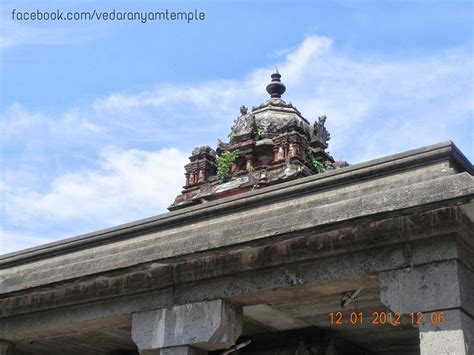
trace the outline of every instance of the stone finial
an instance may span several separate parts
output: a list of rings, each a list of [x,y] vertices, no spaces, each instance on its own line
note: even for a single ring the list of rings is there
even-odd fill
[[[281,98],[281,96],[286,90],[286,88],[284,84],[280,81],[281,76],[278,71],[277,68],[276,70],[271,76],[272,82],[267,85],[266,90],[269,94],[270,94],[271,98]]]

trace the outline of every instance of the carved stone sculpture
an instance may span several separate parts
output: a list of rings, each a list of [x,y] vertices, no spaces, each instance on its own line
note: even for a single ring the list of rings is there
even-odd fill
[[[325,147],[327,147],[327,143],[330,139],[330,134],[327,129],[326,130],[325,123],[327,118],[326,115],[323,115],[318,117],[318,121],[314,123],[313,127],[312,138],[312,142],[319,142]]]

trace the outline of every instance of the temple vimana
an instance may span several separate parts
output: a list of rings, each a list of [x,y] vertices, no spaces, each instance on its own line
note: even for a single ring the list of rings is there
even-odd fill
[[[330,137],[323,114],[312,124],[292,104],[281,99],[286,90],[277,71],[266,88],[270,98],[252,109],[242,106],[226,142],[219,141],[215,150],[208,146],[195,147],[184,170],[186,183],[167,213],[0,256],[0,355],[137,355],[398,355],[474,355],[474,167],[453,142],[447,141],[356,164],[334,160],[327,149]]]
[[[281,76],[277,71],[271,75],[271,81],[266,88],[270,98],[265,102],[249,110],[244,106],[240,107],[240,116],[236,119],[229,135],[229,142],[225,143],[219,140],[216,151],[208,146],[200,146],[194,149],[190,158],[190,163],[185,166],[186,182],[182,193],[168,209],[172,210],[263,187],[319,173],[342,166],[348,166],[347,162],[337,162],[326,152],[330,135],[325,126],[326,116],[321,116],[312,125],[291,103],[287,103],[281,98],[287,88],[281,81]]]

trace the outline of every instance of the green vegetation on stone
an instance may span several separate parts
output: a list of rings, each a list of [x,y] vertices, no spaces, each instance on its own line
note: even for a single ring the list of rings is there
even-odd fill
[[[218,155],[216,160],[217,162],[217,175],[220,181],[224,182],[228,180],[231,174],[231,169],[237,157],[237,153],[228,151],[224,151],[222,154]]]
[[[319,161],[315,158],[314,153],[311,149],[306,152],[306,156],[308,161],[308,165],[310,169],[314,172],[318,174],[319,173],[325,172],[327,169],[324,163]]]

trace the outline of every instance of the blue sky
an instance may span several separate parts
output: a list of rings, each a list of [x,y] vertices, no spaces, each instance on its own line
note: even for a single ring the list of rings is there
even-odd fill
[[[241,104],[257,105],[267,99],[265,88],[274,65],[278,66],[287,89],[283,99],[291,102],[312,122],[325,113],[331,136],[329,150],[334,157],[355,163],[450,139],[473,161],[474,156],[473,135],[474,88],[473,1],[463,1],[253,1],[6,1],[0,4],[1,99],[0,103],[1,163],[0,189],[1,197],[0,254],[131,221],[165,212],[184,182],[182,168],[191,149],[200,143],[215,146],[217,138],[225,139]],[[136,22],[124,21],[40,22],[12,21],[12,9],[19,11],[51,10],[74,11],[123,11],[197,10],[205,12],[206,20],[198,22]]]

